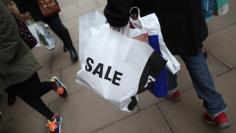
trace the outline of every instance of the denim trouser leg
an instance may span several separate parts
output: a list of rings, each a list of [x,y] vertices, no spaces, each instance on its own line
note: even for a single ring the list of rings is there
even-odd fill
[[[198,54],[194,56],[188,57],[190,56],[181,56],[181,57],[184,61],[187,67],[189,72],[195,89],[198,96],[203,100],[203,104],[208,113],[212,115],[215,115],[225,110],[227,107],[221,95],[215,90],[215,86],[213,80],[209,71],[207,63],[205,59],[201,50],[200,50]]]
[[[201,0],[202,13],[205,19],[208,19],[213,15],[216,2],[215,0]]]

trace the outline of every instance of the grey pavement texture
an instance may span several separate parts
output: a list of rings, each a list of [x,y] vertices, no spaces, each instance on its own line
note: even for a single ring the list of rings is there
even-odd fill
[[[54,50],[50,51],[43,47],[33,49],[34,54],[42,66],[39,72],[41,80],[46,80],[51,76],[56,75],[69,87],[69,97],[65,99],[61,99],[53,91],[44,96],[43,99],[52,110],[62,115],[64,119],[63,128],[63,133],[142,133],[236,133],[236,69],[236,0],[231,0],[230,12],[226,15],[221,17],[215,17],[208,22],[210,34],[208,38],[205,42],[205,47],[208,53],[207,60],[215,82],[218,91],[223,95],[225,100],[229,107],[228,114],[232,127],[225,130],[221,130],[213,126],[209,126],[203,122],[202,117],[204,110],[202,106],[202,101],[197,97],[187,70],[180,58],[178,57],[182,65],[182,69],[178,74],[178,87],[183,94],[181,102],[175,103],[171,102],[165,99],[158,99],[148,92],[141,94],[138,107],[131,113],[122,112],[107,101],[96,95],[91,91],[76,84],[75,79],[76,73],[79,69],[79,63],[73,64],[69,58],[69,54],[62,51],[62,42],[59,41]],[[0,111],[4,112],[2,125],[3,133],[46,133],[46,126],[45,128],[46,119],[29,107],[18,98],[16,104],[10,108],[6,102],[7,97],[5,94],[0,96]],[[59,0],[59,3],[62,8],[60,15],[64,23],[68,28],[74,43],[77,49],[79,48],[79,24],[78,22],[79,16],[94,9],[102,11],[106,3],[106,0]]]

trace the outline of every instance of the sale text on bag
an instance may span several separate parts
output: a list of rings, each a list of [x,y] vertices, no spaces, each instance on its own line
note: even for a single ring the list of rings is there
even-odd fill
[[[99,62],[96,66],[94,60],[92,58],[88,57],[86,60],[85,70],[92,73],[92,74],[96,76],[97,74],[98,76],[98,77],[102,79],[104,78],[104,79],[109,81],[113,84],[117,86],[121,85],[120,84],[120,82],[122,78],[123,73],[120,72],[115,70],[113,76],[111,72],[112,68],[111,66],[107,66],[107,68],[105,68],[104,64],[100,63]]]

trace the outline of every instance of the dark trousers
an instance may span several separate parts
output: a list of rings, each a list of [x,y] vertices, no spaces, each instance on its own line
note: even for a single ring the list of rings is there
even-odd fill
[[[65,27],[61,21],[61,20],[58,14],[51,16],[43,19],[42,21],[49,25],[50,27],[53,31],[63,42],[65,47],[69,48],[69,49],[73,47],[73,44],[69,33],[67,28]]]
[[[45,82],[40,82],[40,80],[37,73],[35,73],[31,78],[26,81],[16,85],[14,85],[6,89],[7,92],[9,93],[13,93],[18,96],[26,103],[34,109],[40,113],[48,119],[50,119],[52,118],[54,114],[45,104],[42,100],[41,97],[42,96],[54,88],[52,83],[47,81]]]

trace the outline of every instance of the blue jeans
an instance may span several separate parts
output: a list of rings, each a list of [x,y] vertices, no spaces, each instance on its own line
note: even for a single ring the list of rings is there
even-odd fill
[[[201,4],[203,15],[206,20],[208,19],[213,15],[215,7],[216,0],[201,0]]]
[[[200,49],[198,53],[198,54],[194,56],[181,56],[181,57],[185,63],[190,74],[194,87],[199,98],[201,98],[203,101],[203,105],[207,111],[210,115],[214,116],[220,113],[225,111],[227,108],[227,106],[224,101],[221,95],[215,90],[215,86],[213,80],[209,71],[207,63],[202,51]],[[173,89],[177,88],[177,76],[170,73],[169,74],[169,90],[173,90]]]

